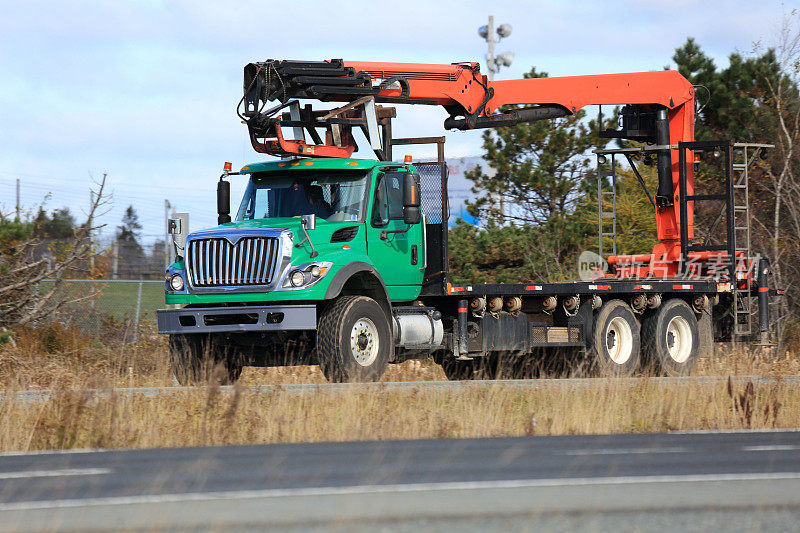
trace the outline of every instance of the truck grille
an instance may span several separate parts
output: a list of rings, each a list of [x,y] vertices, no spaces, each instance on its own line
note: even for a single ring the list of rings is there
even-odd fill
[[[186,255],[186,265],[192,285],[196,287],[267,285],[272,282],[275,273],[276,255],[279,246],[278,239],[273,237],[246,237],[240,239],[235,245],[223,238],[209,238],[190,240]]]

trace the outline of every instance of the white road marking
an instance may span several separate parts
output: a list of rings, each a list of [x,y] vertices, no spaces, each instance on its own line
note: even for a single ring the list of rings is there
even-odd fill
[[[405,484],[389,485],[369,485],[341,487],[274,489],[197,493],[161,494],[136,496],[59,500],[28,501],[0,504],[0,512],[11,511],[85,507],[94,506],[169,503],[196,501],[233,500],[242,499],[353,495],[384,493],[397,493],[532,488],[552,488],[576,486],[629,485],[644,484],[693,483],[777,480],[800,480],[800,472],[781,472],[777,473],[758,473],[609,477],[512,480]]]
[[[746,446],[742,448],[742,451],[750,452],[769,451],[781,451],[800,450],[800,445],[764,445],[762,446]]]
[[[578,456],[607,455],[649,454],[672,453],[680,453],[689,452],[689,449],[680,447],[673,447],[671,448],[642,448],[620,449],[585,449],[567,450],[563,452],[563,455]]]
[[[113,450],[101,448],[95,449],[77,449],[55,450],[20,451],[1,452],[0,457],[32,456],[43,455],[54,455],[77,454],[108,452]]]
[[[707,435],[722,434],[726,435],[731,434],[740,434],[775,433],[780,433],[797,434],[800,428],[793,428],[789,429],[783,428],[767,428],[765,429],[733,429],[711,430],[686,430],[672,431],[665,433],[672,435]]]
[[[98,475],[111,473],[111,469],[105,468],[89,468],[85,469],[73,469],[51,470],[37,470],[6,472],[0,472],[0,480],[9,479],[22,479],[29,478],[52,477],[75,476]]]

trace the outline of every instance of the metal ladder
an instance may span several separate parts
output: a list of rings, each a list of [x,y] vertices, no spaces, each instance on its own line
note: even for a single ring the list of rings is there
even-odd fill
[[[611,155],[611,172],[599,169],[597,181],[598,187],[598,226],[599,230],[598,253],[601,257],[604,257],[603,242],[604,237],[610,238],[612,243],[612,255],[617,255],[617,227],[616,204],[616,167],[614,155]],[[609,191],[604,190],[604,183],[610,176],[611,190]],[[607,231],[603,222],[609,218],[611,222],[611,231]],[[610,203],[610,211],[606,208]]]
[[[749,186],[748,171],[758,154],[758,149],[748,151],[749,145],[745,143],[733,145],[733,162],[732,166],[733,174],[733,219],[735,259],[733,301],[734,318],[734,337],[750,337],[753,332],[753,306],[754,298],[751,291],[753,282],[750,272],[752,266],[749,197]]]

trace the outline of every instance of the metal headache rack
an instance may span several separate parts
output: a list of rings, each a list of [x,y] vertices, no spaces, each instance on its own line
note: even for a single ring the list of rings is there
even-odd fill
[[[732,287],[730,313],[732,324],[732,339],[745,339],[754,335],[755,291],[760,289],[761,271],[768,266],[766,259],[752,257],[751,222],[749,203],[749,171],[756,159],[774,145],[755,143],[735,143],[731,141],[692,141],[672,145],[596,150],[598,158],[598,251],[604,257],[604,238],[611,239],[612,254],[616,255],[617,223],[616,219],[617,155],[625,157],[643,190],[654,207],[653,199],[636,167],[634,156],[645,154],[645,158],[666,149],[678,151],[679,181],[676,197],[680,211],[680,237],[683,274],[690,274],[690,252],[717,252],[725,255],[724,267]],[[689,195],[687,189],[687,167],[695,162],[689,160],[688,153],[712,152],[715,158],[721,159],[724,179],[722,192],[702,194],[695,189]],[[709,230],[709,235],[721,220],[725,220],[725,240],[714,244],[694,242],[688,238],[689,217],[694,215],[694,202],[721,201],[723,205],[719,214]],[[610,155],[610,170],[601,170]],[[760,331],[759,343],[766,342],[764,332]]]
[[[617,255],[617,224],[616,201],[616,161],[612,154],[611,171],[606,171],[598,168],[598,177],[597,181],[598,197],[598,253],[602,258],[604,255],[604,237],[611,239],[611,255]],[[605,190],[604,182],[610,178],[610,190]],[[608,225],[610,225],[610,231],[606,230]],[[609,224],[604,223],[608,220]]]
[[[617,194],[617,156],[624,156],[628,162],[648,200],[655,207],[654,200],[636,167],[633,157],[642,154],[650,158],[662,150],[678,148],[672,144],[663,146],[646,146],[631,148],[594,150],[598,157],[598,175],[597,179],[598,197],[598,252],[600,256],[604,256],[604,237],[611,239],[612,255],[617,255],[617,212],[616,208]],[[607,162],[607,156],[611,156],[610,170],[605,170],[601,167]],[[610,184],[610,190],[606,189]]]

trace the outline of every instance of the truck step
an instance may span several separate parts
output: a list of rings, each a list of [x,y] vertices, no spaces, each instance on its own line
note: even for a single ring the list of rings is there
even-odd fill
[[[568,331],[568,327],[549,327],[547,333],[547,343],[556,343],[569,342],[570,340]]]
[[[566,345],[564,344],[577,345],[583,341],[580,328],[575,326],[548,326],[544,324],[531,324],[531,344],[535,346],[558,345]]]

